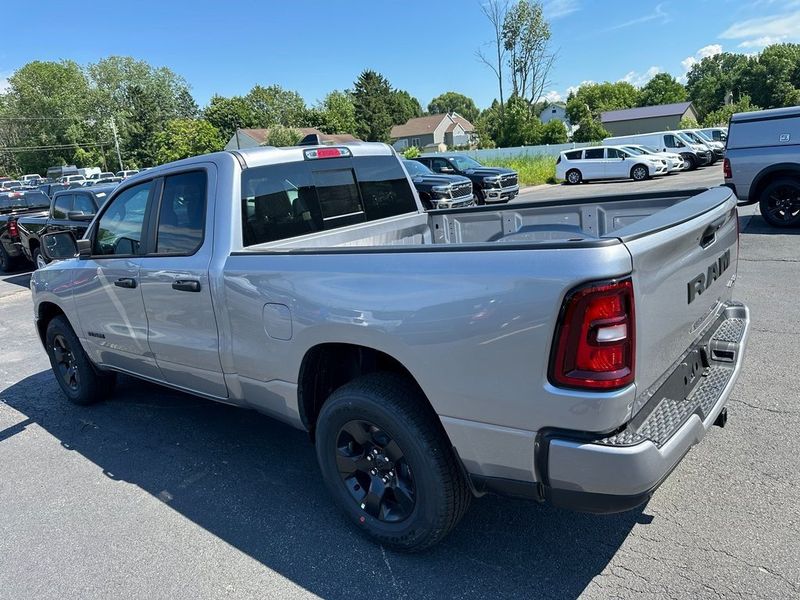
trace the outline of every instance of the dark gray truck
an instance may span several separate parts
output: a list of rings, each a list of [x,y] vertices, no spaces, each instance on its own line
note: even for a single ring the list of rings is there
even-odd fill
[[[126,180],[114,191],[80,241],[67,231],[44,235],[42,249],[56,261],[31,275],[36,326],[62,392],[73,402],[89,405],[112,392],[115,373],[125,373],[217,401],[257,410],[307,431],[315,445],[322,478],[349,521],[379,542],[409,552],[433,545],[457,524],[473,497],[491,490],[596,513],[625,510],[644,502],[713,423],[724,424],[726,403],[741,369],[749,325],[748,308],[732,299],[738,253],[736,198],[728,188],[425,212],[397,155],[385,144],[360,144],[329,147],[261,148],[211,154],[156,167]]]
[[[44,214],[49,204],[49,198],[42,192],[25,190],[0,193],[0,273],[8,272],[21,264],[25,258],[22,249],[18,225],[18,219],[33,214]]]

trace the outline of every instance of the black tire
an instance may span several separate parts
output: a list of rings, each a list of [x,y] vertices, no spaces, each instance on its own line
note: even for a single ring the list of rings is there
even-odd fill
[[[420,194],[420,200],[425,210],[432,210],[433,206],[430,197],[426,194]]]
[[[0,242],[0,273],[7,273],[13,270],[14,265],[14,261],[8,254]]]
[[[32,261],[36,269],[43,268],[41,267],[46,266],[47,262],[41,252],[39,247],[35,247],[32,253]]]
[[[481,189],[474,189],[474,200],[476,205],[481,206],[486,204],[485,195]]]
[[[89,405],[103,400],[113,392],[116,380],[115,373],[102,374],[97,371],[88,358],[66,317],[60,315],[53,318],[47,326],[45,341],[46,349],[56,380],[69,401],[78,405]]]
[[[580,171],[576,169],[570,169],[565,175],[565,182],[572,185],[578,184],[582,182],[582,175]]]
[[[765,221],[772,226],[782,228],[800,226],[800,180],[786,177],[778,179],[772,182],[761,192],[759,200],[760,211]]]
[[[335,391],[323,405],[316,427],[316,452],[324,480],[339,506],[356,526],[375,542],[400,551],[417,552],[436,544],[452,530],[466,512],[472,497],[461,467],[436,416],[417,387],[406,379],[391,373],[375,373],[358,378]],[[384,459],[391,467],[389,472],[373,473],[372,465],[384,465]],[[358,427],[363,437],[360,444],[349,432]],[[375,480],[389,474],[389,484],[385,486]],[[365,465],[370,471],[352,465]],[[381,494],[372,494],[374,486]],[[401,497],[412,502],[400,503]],[[377,505],[369,500],[377,498]]]
[[[694,155],[688,154],[684,154],[683,156],[685,164],[685,171],[691,171],[697,169],[697,161]]]
[[[630,177],[635,181],[644,181],[650,178],[649,172],[648,168],[644,165],[639,164],[632,167],[630,173]]]

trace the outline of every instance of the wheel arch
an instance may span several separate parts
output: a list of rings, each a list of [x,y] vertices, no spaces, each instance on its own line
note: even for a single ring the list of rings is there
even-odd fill
[[[774,180],[781,177],[790,177],[800,180],[800,164],[785,162],[769,166],[761,170],[754,178],[752,183],[749,189],[747,203],[754,203],[760,201],[760,196],[764,189]]]
[[[43,301],[37,308],[36,313],[37,321],[36,319],[37,332],[42,343],[44,345],[47,328],[52,319],[60,315],[66,316],[66,315],[62,308],[53,302]]]

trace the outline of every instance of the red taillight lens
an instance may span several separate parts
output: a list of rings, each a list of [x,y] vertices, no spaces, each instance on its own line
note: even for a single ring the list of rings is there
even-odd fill
[[[552,383],[559,386],[606,390],[620,388],[632,383],[634,379],[635,349],[635,330],[633,290],[631,279],[619,281],[593,284],[579,288],[568,295],[561,313],[561,319],[556,334],[554,352],[551,360],[550,377]]]
[[[732,178],[732,171],[730,162],[728,158],[725,158],[723,162],[723,170],[724,178],[728,179]]]
[[[19,234],[18,235],[18,230],[16,221],[11,219],[8,223],[8,229],[9,237],[13,238],[17,238]]]

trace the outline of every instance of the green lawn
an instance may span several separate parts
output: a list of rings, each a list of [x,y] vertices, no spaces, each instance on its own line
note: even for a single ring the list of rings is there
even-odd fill
[[[555,172],[556,157],[546,156],[531,156],[519,155],[510,157],[480,160],[481,163],[487,166],[493,166],[511,168],[519,173],[519,185],[536,185],[546,183],[556,183]]]

